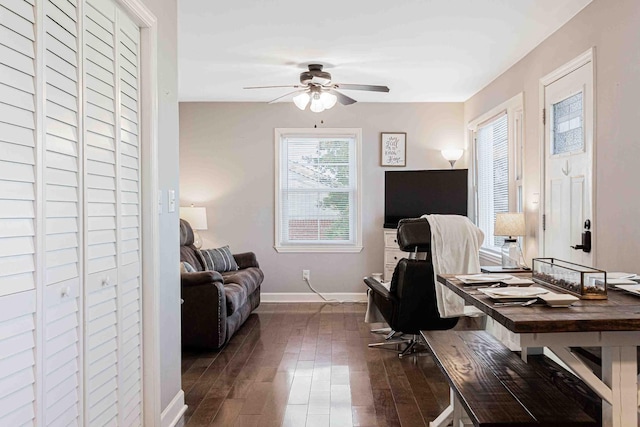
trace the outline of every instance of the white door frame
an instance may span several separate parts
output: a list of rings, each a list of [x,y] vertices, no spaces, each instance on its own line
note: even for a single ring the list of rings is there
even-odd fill
[[[539,256],[545,256],[545,237],[543,227],[543,217],[546,208],[545,203],[545,182],[546,176],[545,169],[546,143],[545,125],[543,122],[545,103],[545,87],[576,70],[586,64],[591,63],[593,76],[593,121],[591,178],[592,180],[591,220],[594,225],[597,225],[596,216],[596,154],[597,148],[596,139],[596,78],[595,47],[592,47],[577,57],[543,77],[539,81],[539,107],[540,111],[539,130],[540,156],[540,206],[539,211],[538,250]],[[596,229],[592,234],[592,262],[593,266],[597,265],[597,260]]]
[[[159,277],[159,229],[158,180],[158,130],[157,31],[157,19],[140,0],[115,0],[119,5],[140,28],[141,56],[140,60],[141,90],[140,99],[141,107],[141,129],[142,247],[142,374],[143,425],[157,426],[161,424],[160,344],[159,337],[159,294],[157,285]]]

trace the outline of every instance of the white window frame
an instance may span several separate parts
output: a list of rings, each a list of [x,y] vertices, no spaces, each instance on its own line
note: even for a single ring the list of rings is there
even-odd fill
[[[275,226],[274,247],[277,252],[286,253],[356,253],[362,251],[362,167],[361,154],[362,128],[275,128],[274,135],[275,157],[275,213],[274,220]],[[354,222],[353,228],[354,238],[354,243],[316,243],[284,244],[280,241],[281,229],[281,212],[280,208],[281,196],[281,146],[285,138],[293,136],[304,137],[326,137],[330,136],[355,138],[356,187],[355,191]]]
[[[473,193],[471,198],[473,205],[471,211],[473,215],[472,219],[477,225],[478,211],[478,174],[477,159],[476,134],[481,127],[505,112],[507,116],[508,136],[509,212],[523,212],[525,204],[524,185],[524,114],[523,93],[520,93],[472,120],[468,124],[468,136],[472,150],[471,175]],[[485,246],[485,241],[479,251],[481,260],[499,264],[501,260],[501,255],[499,250]],[[525,242],[520,242],[522,246]]]

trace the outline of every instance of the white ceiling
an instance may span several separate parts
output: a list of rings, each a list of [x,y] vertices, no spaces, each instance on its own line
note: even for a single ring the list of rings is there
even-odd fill
[[[310,63],[321,62],[332,75],[334,82],[388,85],[391,90],[389,94],[352,91],[344,92],[360,101],[379,102],[465,101],[515,63],[587,5],[591,0],[331,0],[314,3],[291,0],[237,0],[233,1],[179,0],[179,100],[184,101],[268,101],[285,93],[287,89],[242,90],[244,86],[298,84],[300,72]]]

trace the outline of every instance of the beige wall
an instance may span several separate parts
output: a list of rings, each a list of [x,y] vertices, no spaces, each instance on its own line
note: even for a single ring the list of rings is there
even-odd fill
[[[525,107],[525,190],[528,233],[526,248],[528,258],[538,254],[537,237],[539,212],[535,197],[540,191],[540,163],[539,122],[542,107],[539,103],[539,79],[592,47],[596,48],[595,74],[596,100],[595,158],[596,222],[594,229],[597,247],[597,266],[609,270],[638,271],[638,251],[640,247],[640,227],[638,220],[640,209],[640,140],[638,136],[640,83],[640,51],[639,47],[640,5],[637,0],[594,0],[591,4],[519,62],[464,104],[465,123],[520,92],[524,91]]]
[[[319,114],[299,110],[291,103],[268,104],[264,103],[180,103],[180,193],[182,206],[192,203],[207,207],[209,231],[201,232],[207,246],[214,247],[229,244],[233,252],[254,251],[265,273],[263,292],[309,292],[301,278],[302,269],[311,269],[311,283],[321,292],[364,292],[363,276],[374,271],[382,272],[383,258],[384,168],[380,167],[380,131],[398,131],[407,132],[407,170],[448,168],[449,164],[440,155],[441,148],[463,148],[463,103],[357,104],[347,107],[339,106]],[[282,254],[274,251],[274,128],[314,127],[355,127],[363,130],[363,252],[355,254]],[[462,160],[457,167],[465,166]]]

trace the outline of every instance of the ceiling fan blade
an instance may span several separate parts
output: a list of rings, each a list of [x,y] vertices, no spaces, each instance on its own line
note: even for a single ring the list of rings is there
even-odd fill
[[[360,90],[367,91],[384,92],[388,92],[391,90],[386,86],[371,85],[353,84],[347,84],[335,83],[334,86],[335,88],[347,90]]]
[[[276,88],[300,88],[304,86],[296,85],[281,85],[279,86],[259,86],[247,87],[243,87],[243,89],[257,89]]]
[[[328,92],[334,94],[337,98],[338,102],[339,102],[343,105],[349,105],[353,104],[357,102],[356,100],[345,95],[341,93],[334,89],[329,89]]]
[[[270,101],[269,104],[271,104],[275,103],[280,100],[293,94],[306,91],[307,90],[306,88],[304,89],[296,90],[285,94]]]
[[[315,85],[323,86],[328,84],[332,81],[328,78],[321,77],[317,76],[315,76],[311,79],[311,83]]]

